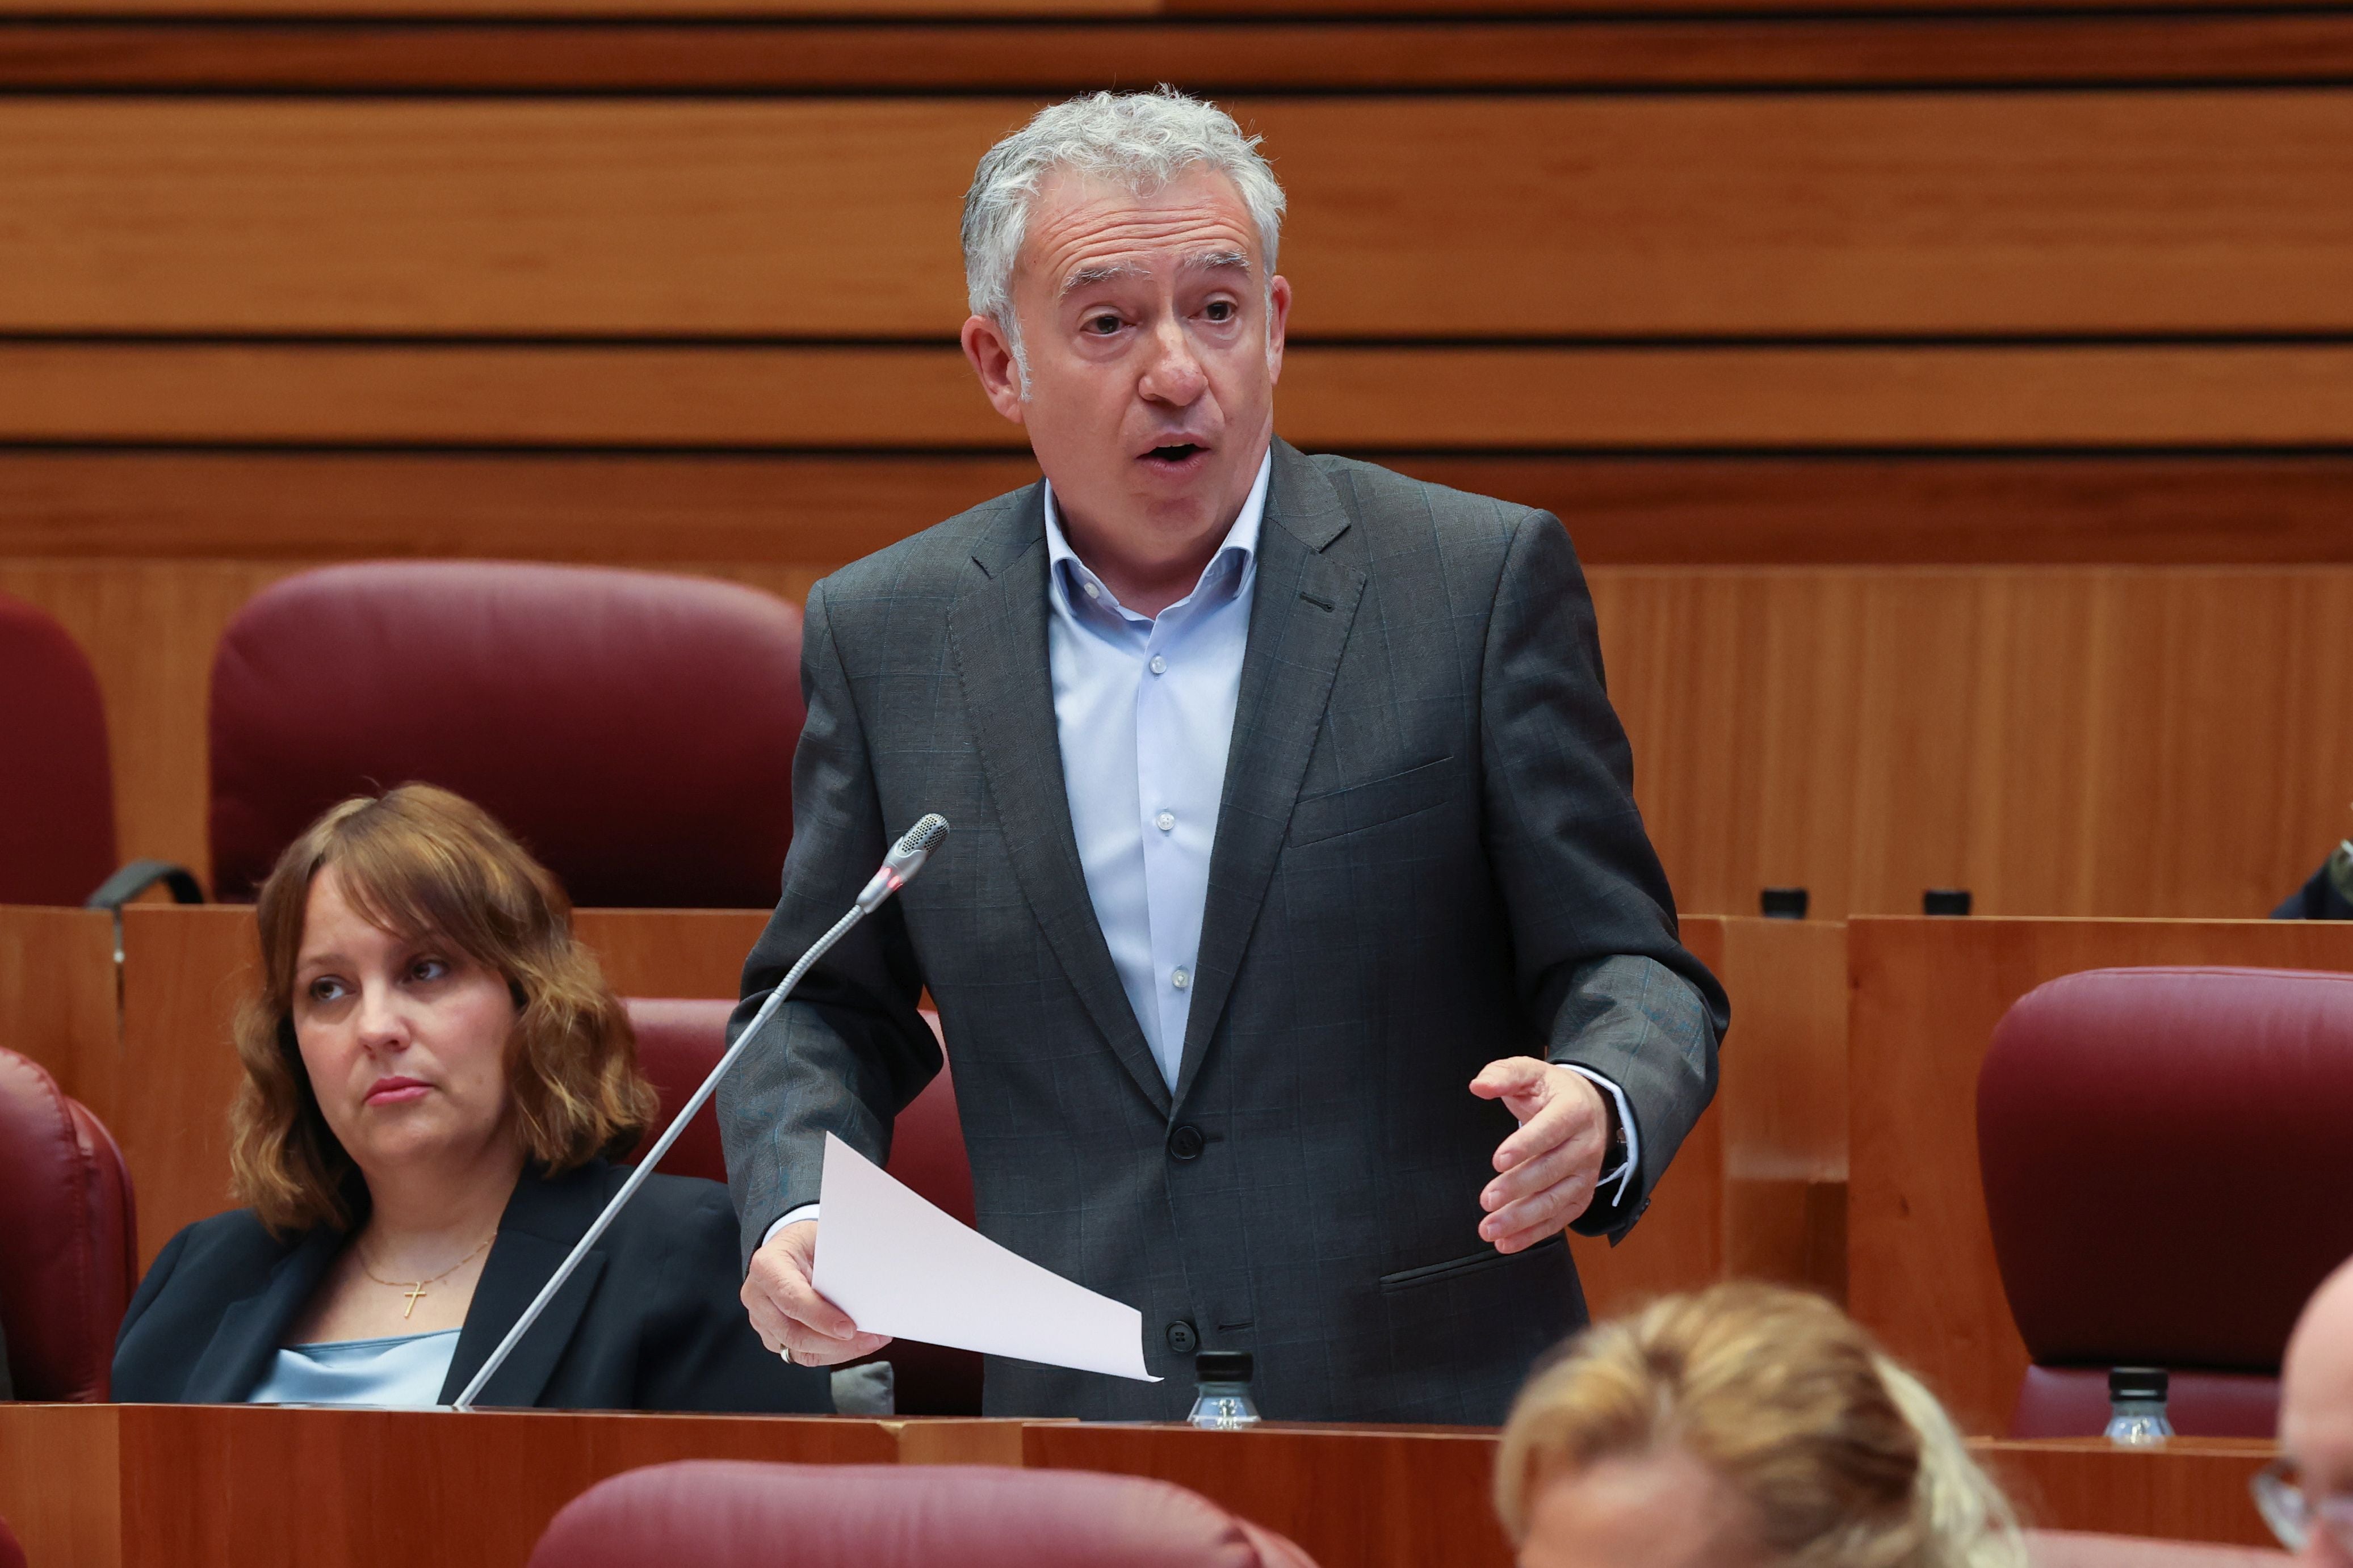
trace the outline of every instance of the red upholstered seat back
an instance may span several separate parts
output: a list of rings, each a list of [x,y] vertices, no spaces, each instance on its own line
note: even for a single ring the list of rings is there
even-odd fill
[[[325,807],[352,794],[417,780],[447,786],[489,809],[556,873],[577,906],[765,907],[775,902],[791,829],[791,762],[805,713],[799,688],[800,612],[789,604],[748,587],[709,580],[607,569],[513,563],[372,563],[327,568],[280,581],[248,602],[225,633],[214,663],[211,714],[211,843],[216,887],[224,898],[248,898],[279,853]]]
[[[114,869],[115,845],[110,759],[102,698],[90,665],[69,636],[42,610],[12,597],[0,595],[0,903],[80,905]]]
[[[62,1093],[47,1071],[16,1052],[0,1048],[0,1332],[5,1334],[16,1397],[29,1401],[100,1402],[107,1397],[114,1342],[136,1279],[135,1226],[131,1184],[120,1151],[98,1119]]]
[[[640,1064],[661,1098],[661,1121],[640,1147],[649,1147],[724,1053],[725,1026],[734,1004],[723,1000],[630,998],[626,1003],[638,1035]],[[968,1226],[975,1222],[974,1195],[951,1076],[944,1059],[942,1069],[895,1121],[888,1170],[909,1187]],[[898,1413],[909,1415],[976,1415],[980,1413],[981,1360],[970,1352],[908,1342],[892,1345],[880,1357],[893,1363]],[[707,1102],[661,1163],[662,1171],[724,1182],[727,1178],[714,1107]],[[938,1034],[937,1017],[927,1011],[923,1016]]]
[[[1286,1539],[1232,1516],[1197,1494],[1163,1481],[1106,1474],[974,1466],[805,1466],[730,1461],[688,1461],[637,1470],[605,1480],[566,1506],[548,1526],[530,1560],[530,1568],[637,1568],[689,1562],[702,1568],[765,1568],[787,1561],[797,1568],[1314,1568],[1313,1561]]]
[[[0,1519],[0,1568],[26,1568],[26,1560],[16,1537],[4,1519]]]
[[[2030,1568],[2286,1568],[2291,1555],[2277,1550],[2072,1531],[2031,1531],[2025,1532]]]
[[[2268,1434],[2284,1342],[2302,1304],[2330,1268],[2353,1252],[2353,1206],[2336,1201],[2353,1179],[2353,975],[2212,968],[2097,970],[2059,978],[2020,999],[1997,1027],[1979,1077],[1978,1125],[1981,1169],[1997,1257],[2012,1314],[2038,1368],[2087,1368],[2082,1379],[2030,1376],[2012,1430],[2022,1436],[2096,1433],[2105,1402],[2066,1388],[2116,1364],[2149,1364],[2176,1371],[2172,1420],[2184,1434]]]

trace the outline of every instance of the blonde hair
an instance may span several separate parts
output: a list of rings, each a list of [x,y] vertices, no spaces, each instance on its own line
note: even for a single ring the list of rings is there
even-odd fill
[[[1525,1541],[1532,1496],[1546,1482],[1611,1458],[1634,1458],[1673,1447],[1707,1467],[1745,1500],[1768,1561],[1799,1568],[2025,1568],[2023,1541],[2006,1499],[1968,1455],[1954,1425],[1925,1385],[1879,1351],[1867,1333],[1827,1300],[1795,1290],[1749,1282],[1662,1299],[1635,1315],[1590,1328],[1524,1388],[1504,1432],[1495,1479],[1495,1506],[1514,1542]]]
[[[659,1099],[638,1069],[634,1036],[624,1006],[605,984],[595,957],[572,937],[569,900],[558,881],[483,809],[447,790],[411,783],[375,797],[353,797],[330,809],[282,853],[257,895],[261,988],[240,1007],[232,1033],[245,1075],[230,1112],[233,1194],[278,1235],[323,1225],[348,1230],[354,1217],[346,1194],[355,1165],[324,1120],[301,1057],[292,1020],[294,981],[311,883],[321,869],[336,867],[343,894],[366,920],[414,941],[430,934],[504,976],[519,1012],[506,1047],[507,1087],[523,1151],[554,1174],[628,1146],[658,1115]]]

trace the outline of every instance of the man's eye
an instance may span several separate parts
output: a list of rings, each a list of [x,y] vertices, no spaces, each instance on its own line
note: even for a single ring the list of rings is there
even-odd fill
[[[1085,330],[1096,335],[1110,335],[1117,331],[1121,325],[1120,318],[1110,314],[1102,314],[1088,320]]]
[[[1236,315],[1236,308],[1233,302],[1229,300],[1214,300],[1207,306],[1204,312],[1211,321],[1220,322],[1230,321]]]

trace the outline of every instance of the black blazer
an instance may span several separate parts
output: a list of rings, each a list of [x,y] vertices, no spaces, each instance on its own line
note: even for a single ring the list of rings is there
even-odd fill
[[[824,1371],[788,1366],[764,1347],[738,1300],[737,1222],[725,1188],[707,1180],[656,1174],[631,1200],[479,1397],[483,1405],[592,1409],[830,1413],[830,1388]],[[280,1240],[249,1210],[237,1210],[185,1227],[168,1244],[142,1281],[118,1335],[111,1396],[121,1403],[242,1403],[262,1381],[289,1327],[309,1302],[347,1238],[327,1226]],[[527,1168],[508,1204],[473,1297],[439,1399],[448,1404],[466,1386],[628,1174],[600,1159],[553,1180]]]

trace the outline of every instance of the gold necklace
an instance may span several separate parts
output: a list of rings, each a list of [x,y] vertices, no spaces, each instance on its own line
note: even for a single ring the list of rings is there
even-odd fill
[[[366,1277],[377,1284],[406,1291],[407,1300],[403,1315],[405,1321],[411,1317],[417,1300],[428,1293],[427,1288],[448,1277],[484,1251],[496,1237],[495,1228],[482,1242],[449,1268],[428,1279],[407,1282],[385,1279],[375,1273],[368,1264],[364,1255],[354,1248],[354,1255]]]

